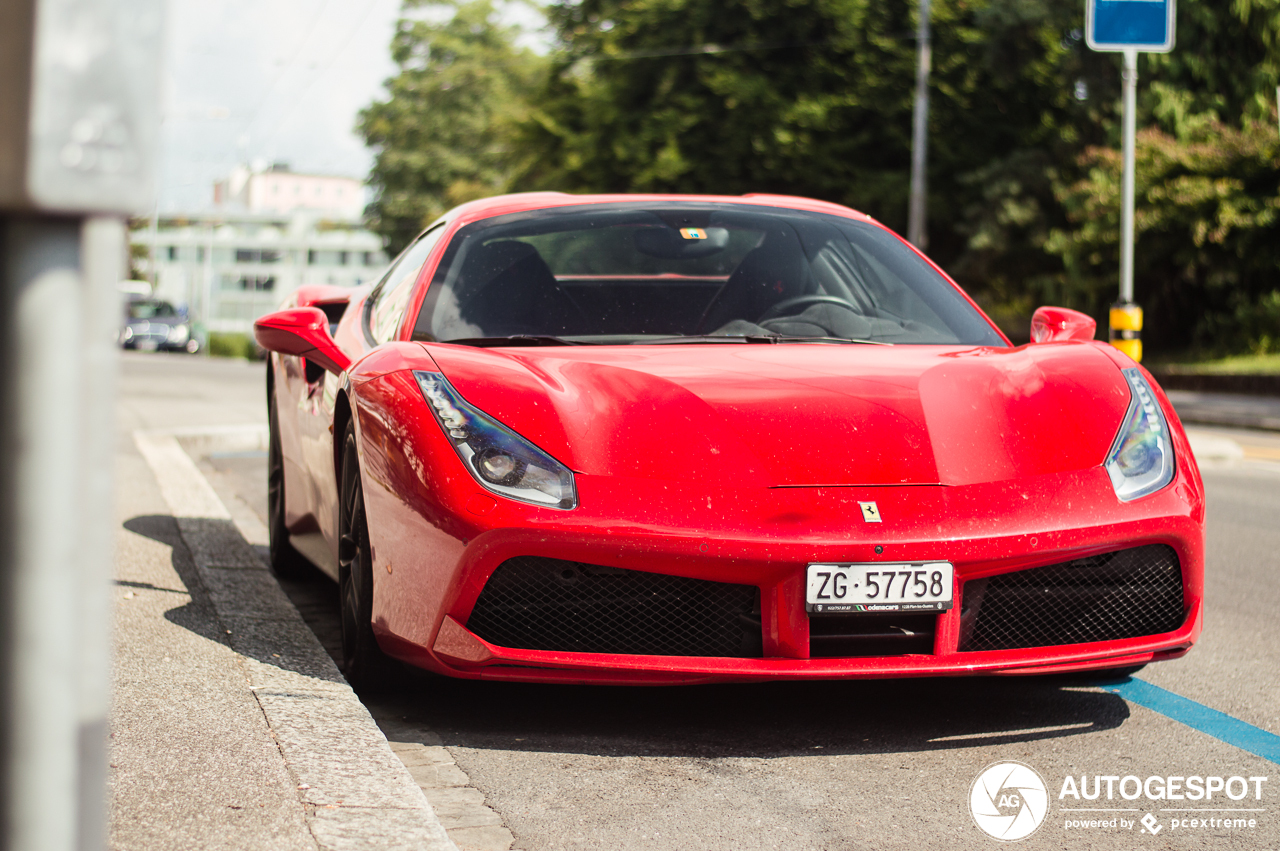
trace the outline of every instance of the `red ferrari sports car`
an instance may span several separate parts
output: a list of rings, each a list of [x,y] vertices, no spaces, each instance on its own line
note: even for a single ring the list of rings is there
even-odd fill
[[[945,272],[867,215],[833,204],[782,196],[588,196],[536,193],[486,199],[455,208],[417,238],[374,286],[352,290],[307,286],[255,327],[269,361],[271,561],[278,574],[311,562],[340,583],[345,673],[356,682],[384,671],[387,656],[454,677],[635,684],[774,679],[1041,673],[1136,666],[1185,654],[1202,630],[1204,490],[1183,430],[1162,390],[1142,367],[1095,337],[1091,318],[1059,307],[1037,310],[1030,345],[1014,347]]]

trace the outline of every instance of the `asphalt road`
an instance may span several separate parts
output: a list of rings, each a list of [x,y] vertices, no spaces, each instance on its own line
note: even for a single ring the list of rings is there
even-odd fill
[[[1148,667],[1132,682],[1105,684],[1081,678],[966,678],[898,681],[830,682],[637,689],[476,683],[412,675],[395,691],[361,696],[385,730],[437,736],[514,837],[517,849],[715,849],[992,848],[999,844],[977,828],[968,803],[975,778],[992,762],[1019,761],[1036,770],[1048,788],[1047,812],[1039,830],[1019,844],[1029,848],[1280,848],[1280,620],[1280,434],[1212,430],[1243,447],[1243,459],[1202,464],[1209,497],[1206,630],[1200,642],[1186,658]],[[197,358],[134,356],[123,362],[122,401],[179,422],[262,422],[261,369]],[[265,456],[242,453],[203,459],[206,472],[265,519]],[[319,577],[286,588],[324,643],[334,645],[337,594],[328,580]],[[1207,801],[1121,797],[1131,775],[1157,791],[1164,778],[1221,777],[1226,787]],[[1089,792],[1097,776],[1118,778],[1116,793],[1093,801],[1060,795],[1069,775],[1078,786],[1083,775]],[[1002,813],[1014,814],[1021,805],[1008,800]]]

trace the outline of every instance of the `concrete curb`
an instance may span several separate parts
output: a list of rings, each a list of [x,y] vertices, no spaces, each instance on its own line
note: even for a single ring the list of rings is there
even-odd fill
[[[400,849],[418,851],[457,851],[413,777],[250,545],[246,536],[177,438],[209,450],[265,449],[266,428],[252,427],[134,432],[135,443],[154,473],[232,648],[242,657],[246,686],[254,695],[295,785],[306,822],[318,846],[326,851],[362,851],[366,849]]]
[[[1238,443],[1230,438],[1199,432],[1189,428],[1186,433],[1193,454],[1197,462],[1201,464],[1212,463],[1228,463],[1238,461],[1245,457],[1245,453]]]
[[[1174,367],[1153,367],[1151,373],[1165,390],[1173,390],[1211,393],[1240,394],[1275,398],[1280,397],[1280,375],[1272,374],[1226,373],[1202,373],[1181,371]]]
[[[1168,390],[1166,393],[1183,423],[1280,431],[1280,399],[1263,397],[1218,393],[1206,393],[1183,390]]]

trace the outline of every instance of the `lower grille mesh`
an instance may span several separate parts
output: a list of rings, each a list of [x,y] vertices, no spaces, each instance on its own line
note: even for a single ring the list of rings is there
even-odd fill
[[[500,565],[486,584],[468,620],[467,628],[487,642],[509,648],[578,652],[681,656],[761,657],[762,653],[759,590],[754,586],[725,583],[592,565],[578,562],[529,556],[512,558]]]
[[[1183,624],[1184,612],[1182,579],[1179,561],[1173,549],[1165,545],[1149,545],[964,583],[959,651],[973,651],[1039,647],[1131,638],[1173,631]]]

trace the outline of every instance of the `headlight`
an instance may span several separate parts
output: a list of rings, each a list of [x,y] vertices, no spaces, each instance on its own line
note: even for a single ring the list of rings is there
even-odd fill
[[[1128,501],[1153,493],[1169,484],[1174,476],[1174,461],[1167,423],[1153,392],[1138,368],[1129,368],[1122,371],[1131,389],[1131,401],[1121,427],[1108,456],[1105,466],[1117,495],[1121,500]]]
[[[189,329],[187,325],[183,324],[179,324],[170,327],[167,334],[167,342],[173,344],[185,344],[189,337]]]
[[[414,375],[427,402],[464,464],[480,484],[489,490],[510,498],[549,507],[571,509],[577,506],[573,475],[569,469],[531,443],[466,402],[440,373],[415,371]]]

